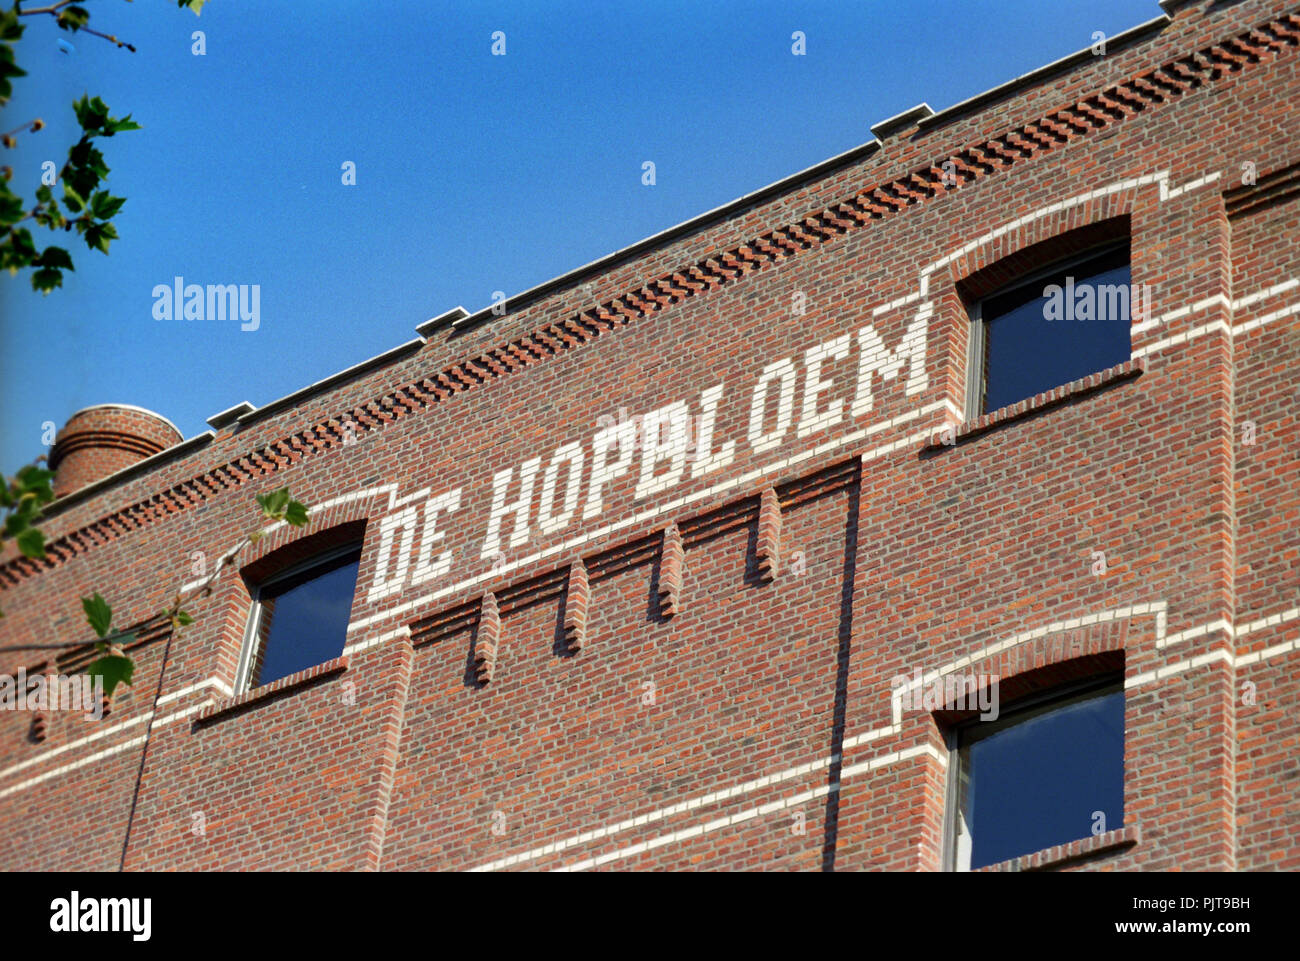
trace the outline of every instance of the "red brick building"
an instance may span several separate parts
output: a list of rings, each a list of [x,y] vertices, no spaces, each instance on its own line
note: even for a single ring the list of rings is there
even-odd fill
[[[306,529],[276,525],[221,575],[182,633],[145,632],[131,646],[136,678],[98,722],[69,711],[0,711],[0,864],[9,869],[863,869],[1024,868],[1260,870],[1299,867],[1300,457],[1297,440],[1300,375],[1300,7],[1272,0],[1163,2],[1167,15],[937,114],[924,105],[872,127],[875,141],[476,314],[455,309],[419,327],[419,338],[260,409],[244,403],[212,417],[212,430],[186,441],[164,420],[129,407],[94,408],[71,418],[52,451],[60,497],[47,509],[48,559],[2,558],[0,644],[37,643],[86,631],[78,598],[100,589],[125,627],[159,611],[180,585],[194,586],[256,520],[253,495],[286,486],[313,510]],[[1032,779],[977,753],[987,732],[1051,732],[1033,722],[1104,702],[1120,711],[1119,740],[1076,726],[1063,743],[1098,748],[1079,770],[1120,796],[1027,797]],[[1099,369],[1056,335],[1090,336],[1096,325],[1062,318],[1014,328],[1010,294],[1082,270],[1102,251],[1129,280],[1122,349]],[[969,849],[997,829],[983,798],[1030,806],[1026,822],[1060,822],[1052,843],[990,861]],[[1017,340],[1051,362],[1085,367],[1008,404],[993,402],[1001,378],[1041,372],[1009,349]],[[74,673],[91,654],[0,653],[0,673]],[[1003,727],[984,727],[950,682],[966,675],[997,701]],[[337,636],[310,619],[344,609]]]

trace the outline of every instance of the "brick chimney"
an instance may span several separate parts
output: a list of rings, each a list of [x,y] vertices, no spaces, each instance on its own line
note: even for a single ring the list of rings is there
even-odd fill
[[[56,472],[52,487],[56,498],[62,497],[181,442],[184,437],[169,420],[143,408],[121,404],[105,404],[85,408],[74,413],[57,436],[49,457],[49,467]]]

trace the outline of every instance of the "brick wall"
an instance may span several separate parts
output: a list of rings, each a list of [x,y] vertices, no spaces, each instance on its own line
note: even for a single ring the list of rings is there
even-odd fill
[[[135,680],[100,723],[55,713],[38,739],[25,712],[0,712],[0,863],[9,868],[616,868],[939,869],[948,760],[943,717],[891,711],[890,678],[910,671],[979,670],[1026,689],[1121,664],[1126,686],[1125,824],[1108,837],[1026,863],[1100,869],[1295,869],[1300,613],[1296,408],[1300,397],[1300,201],[1291,187],[1300,153],[1292,106],[1300,92],[1300,12],[1285,2],[1183,3],[1164,27],[951,115],[909,126],[833,168],[471,323],[432,332],[426,344],[263,416],[249,416],[51,512],[45,563],[4,556],[0,572],[3,644],[84,633],[78,597],[100,588],[125,624],[152,614],[193,574],[196,551],[212,564],[253,523],[253,494],[285,485],[316,510],[305,532],[279,528],[240,563],[274,566],[297,541],[346,524],[365,535],[345,659],[252,696],[231,697],[250,594],[237,571],[192,606],[194,626],[141,643]],[[1084,228],[1130,235],[1133,279],[1156,292],[1152,318],[1134,327],[1131,363],[964,425],[968,300],[1009,269],[1070,245]],[[681,404],[713,438],[685,463],[644,443],[592,493],[597,457],[619,466],[629,418]],[[493,508],[531,484],[525,522]],[[38,664],[35,655],[0,654],[0,673]],[[1260,183],[1242,187],[1244,162],[1256,165]],[[1106,553],[1107,573],[1092,574],[1093,551]]]

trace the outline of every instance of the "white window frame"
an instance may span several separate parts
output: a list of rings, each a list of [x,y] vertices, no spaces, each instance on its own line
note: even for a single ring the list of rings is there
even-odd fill
[[[317,567],[326,565],[339,558],[358,552],[363,545],[358,541],[317,554],[277,572],[259,583],[250,590],[252,601],[244,632],[233,688],[235,694],[245,693],[251,689],[251,671],[257,652],[257,641],[264,608],[261,600],[265,592],[282,582]]]

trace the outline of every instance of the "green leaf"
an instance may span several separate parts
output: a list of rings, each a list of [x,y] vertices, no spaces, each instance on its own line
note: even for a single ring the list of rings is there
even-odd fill
[[[80,125],[83,129],[87,128],[90,122],[91,116],[88,96],[84,95],[80,100],[74,101],[73,106],[74,112]]]
[[[20,221],[24,215],[22,198],[7,191],[0,193],[0,226],[7,226]]]
[[[54,471],[39,467],[34,464],[28,464],[19,469],[15,474],[15,478],[24,490],[33,490],[47,486],[53,481]]]
[[[103,220],[109,220],[117,213],[125,202],[126,198],[112,196],[106,191],[99,191],[91,198],[91,208],[96,218]]]
[[[178,611],[176,615],[176,621],[181,626],[188,626],[194,623],[194,619],[188,612],[182,611]]]
[[[111,609],[99,593],[95,592],[92,597],[82,599],[83,608],[90,626],[101,639],[109,633],[112,617]]]
[[[69,6],[57,13],[56,22],[60,28],[74,32],[86,24],[89,18],[89,14],[84,8],[77,6]]]
[[[84,190],[78,183],[78,190],[87,197],[98,179],[107,177],[109,171],[102,153],[88,137],[84,137],[69,149],[68,162],[63,175],[68,175],[75,171],[82,178],[92,178],[92,185]]]
[[[103,223],[95,223],[88,225],[85,231],[85,239],[88,247],[99,250],[104,253],[108,254],[109,244],[112,239],[117,239],[118,235],[112,223],[105,222]]]
[[[118,119],[109,118],[105,126],[105,133],[110,136],[119,132],[131,131],[143,129],[141,125],[131,120],[131,116],[129,113],[126,117]]]
[[[74,146],[69,152],[69,160],[59,174],[65,186],[70,186],[83,201],[92,195],[108,172],[101,153],[95,148],[83,141]]]
[[[14,254],[21,259],[24,266],[30,263],[37,255],[36,247],[29,231],[25,228],[19,228],[11,233],[9,238]]]
[[[8,236],[0,242],[0,266],[15,272],[20,268],[29,266],[38,254],[29,231],[25,228],[12,229]]]
[[[0,13],[0,41],[14,41],[21,39],[25,26],[20,22],[17,9],[11,9]]]
[[[301,527],[306,525],[309,521],[308,510],[306,506],[300,502],[295,500],[289,502],[285,510],[285,521],[290,525],[294,527]]]
[[[45,557],[44,543],[45,539],[43,532],[39,528],[29,527],[17,535],[15,541],[21,553],[26,557],[33,559],[41,559]]]
[[[16,66],[14,61],[12,48],[7,45],[0,45],[0,105],[6,104],[12,95],[12,85],[9,78],[26,76],[27,72]]]
[[[87,166],[69,166],[64,167],[61,178],[65,188],[71,187],[81,201],[81,209],[85,208],[85,198],[90,197],[99,185],[101,178],[94,170]],[[69,205],[69,213],[79,212]]]
[[[206,0],[178,0],[178,8],[187,8],[192,9],[196,16],[201,15],[201,10]]]
[[[15,474],[15,480],[20,494],[28,492],[35,493],[38,503],[47,503],[53,499],[52,484],[54,475],[53,471],[38,467],[34,463],[23,467]]]
[[[34,495],[25,495],[20,492],[17,504],[5,522],[6,531],[12,535],[16,535],[36,520],[39,514],[39,508]]]
[[[85,200],[67,180],[63,181],[64,201],[70,212],[77,213],[81,211],[85,208],[86,204]]]
[[[121,655],[106,654],[92,662],[87,669],[87,674],[92,677],[102,677],[105,695],[111,696],[119,683],[132,684],[134,664],[131,658]]]
[[[41,268],[34,271],[31,276],[32,289],[47,295],[53,289],[61,287],[63,276],[60,270],[53,268]]]
[[[51,246],[46,248],[34,262],[34,266],[75,270],[69,253],[62,248]]]
[[[16,537],[29,527],[31,518],[30,511],[23,511],[19,509],[14,511],[4,518],[3,529],[6,537]]]
[[[290,501],[289,489],[286,487],[266,494],[256,495],[256,499],[262,509],[264,516],[271,519],[279,519],[284,513]]]
[[[73,107],[80,125],[83,129],[89,133],[101,130],[108,117],[109,109],[99,96],[91,99],[84,95],[79,101],[74,102]]]

